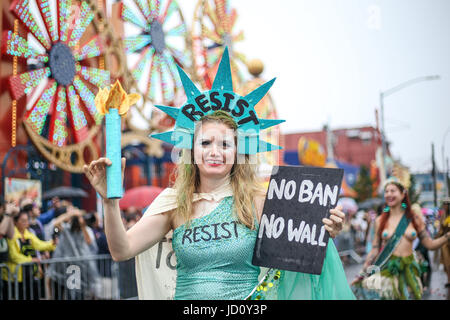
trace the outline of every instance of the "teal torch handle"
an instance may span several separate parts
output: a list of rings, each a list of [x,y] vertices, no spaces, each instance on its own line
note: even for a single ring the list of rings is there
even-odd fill
[[[123,192],[121,166],[121,118],[116,108],[110,108],[108,113],[105,114],[106,130],[106,157],[111,160],[112,164],[106,167],[107,183],[107,199],[119,199],[123,197]]]

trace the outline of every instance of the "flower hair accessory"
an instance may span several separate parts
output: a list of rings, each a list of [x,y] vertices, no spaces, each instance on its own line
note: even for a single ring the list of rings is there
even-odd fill
[[[156,138],[171,144],[179,148],[192,149],[193,139],[195,127],[195,122],[205,115],[211,114],[215,111],[220,110],[227,112],[233,118],[237,125],[237,152],[240,154],[252,154],[281,149],[280,146],[274,145],[259,139],[260,131],[281,123],[286,120],[270,119],[262,119],[258,118],[254,106],[263,98],[275,81],[275,78],[260,86],[250,93],[243,97],[233,92],[232,80],[229,57],[228,48],[225,48],[213,85],[209,91],[201,92],[189,78],[185,72],[177,65],[178,70],[187,98],[186,103],[180,108],[167,106],[155,105],[158,108],[176,120],[174,130],[161,133],[151,134],[150,137]]]
[[[405,190],[406,188],[403,182],[395,176],[389,176],[391,177],[387,178],[384,184],[384,187],[385,189],[388,184],[394,184],[402,186]]]

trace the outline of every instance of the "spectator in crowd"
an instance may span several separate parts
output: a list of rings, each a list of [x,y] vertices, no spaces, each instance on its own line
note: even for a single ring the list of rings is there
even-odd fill
[[[26,198],[21,201],[21,210],[27,213],[29,217],[29,228],[40,240],[45,241],[45,238],[43,224],[37,219],[40,215],[40,209],[38,205],[31,199],[30,198]]]
[[[66,213],[61,214],[51,222],[59,232],[58,241],[58,245],[54,253],[53,258],[75,258],[71,262],[66,264],[60,263],[51,264],[48,269],[48,276],[51,280],[50,291],[51,289],[53,299],[59,299],[64,296],[68,299],[88,299],[95,298],[97,293],[99,278],[97,267],[94,260],[77,260],[81,257],[91,256],[97,252],[97,245],[95,240],[95,236],[91,228],[86,225],[86,221],[83,217],[83,211],[73,206],[69,206]],[[71,283],[71,285],[66,284]]]
[[[14,235],[12,239],[8,239],[9,257],[7,262],[10,272],[14,273],[18,264],[33,262],[31,264],[27,264],[18,268],[16,276],[19,286],[19,299],[39,299],[39,294],[38,285],[42,276],[42,270],[40,264],[40,260],[37,255],[37,251],[51,251],[55,250],[55,245],[53,241],[43,241],[41,240],[29,230],[29,217],[26,211],[20,211],[14,218],[15,227],[14,231]],[[9,280],[3,276],[3,280]]]
[[[352,226],[351,222],[356,212],[350,211],[345,212],[346,217],[343,223],[342,231],[333,239],[335,243],[336,247],[339,252],[346,251],[344,252],[350,253],[354,248],[354,238],[352,234]],[[341,261],[345,264],[350,261],[348,256],[349,255],[345,254],[341,256]]]
[[[100,225],[98,216],[97,212],[94,211],[86,214],[85,219],[88,226],[93,230],[97,244],[98,249],[97,254],[102,255],[106,254],[110,255],[106,237],[105,233],[103,229]],[[111,278],[112,274],[112,269],[111,271],[112,263],[112,259],[105,259],[107,260],[100,259],[97,264],[99,272],[102,277]]]
[[[59,198],[58,197],[54,197],[50,202],[50,205],[48,209],[45,213],[40,214],[40,215],[37,219],[44,225],[45,225],[51,221],[55,216],[55,210],[56,210],[62,207],[62,204]]]
[[[124,226],[126,226],[127,225],[126,212],[122,210],[120,212],[121,219]]]
[[[366,254],[370,252],[372,249],[372,242],[375,235],[375,222],[377,217],[383,213],[384,204],[380,204],[376,209],[376,211],[370,210],[369,213],[367,230],[366,243]]]
[[[100,225],[98,216],[97,212],[93,211],[88,213],[85,216],[85,220],[88,227],[90,227],[94,234],[95,239],[97,244],[97,248],[98,248],[96,253],[101,254],[108,254],[110,253],[108,247],[105,234],[103,229]]]
[[[364,254],[366,253],[365,249],[367,245],[367,239],[369,231],[369,226],[372,218],[370,218],[374,215],[374,211],[371,209],[367,210],[364,210],[363,220],[364,220],[366,226],[364,232],[362,236],[362,241],[364,248]]]
[[[55,207],[52,213],[52,218],[44,224],[44,227],[45,237],[47,240],[52,239],[57,239],[57,238],[59,234],[59,230],[55,225],[54,221],[61,215],[65,213],[66,213],[68,208],[72,207],[71,203],[65,200],[61,201],[58,201],[58,206]]]
[[[14,229],[13,216],[19,212],[19,208],[12,203],[7,203],[4,207],[2,203],[0,206],[0,265],[6,263],[8,259],[8,243],[7,239],[12,239],[14,236]],[[2,279],[0,283],[0,296],[1,294],[0,300],[6,300],[8,297],[8,282]],[[5,266],[1,268],[0,272],[5,275],[6,280],[8,277],[8,270],[5,264]]]
[[[139,217],[137,213],[132,213],[125,216],[125,226],[127,230],[131,228],[133,226],[139,221]]]
[[[8,246],[7,239],[12,239],[14,236],[14,227],[13,216],[19,213],[19,208],[12,203],[7,203],[4,207],[2,203],[0,206],[0,263],[6,262],[8,258]]]
[[[45,237],[44,229],[43,225],[38,219],[41,213],[40,208],[37,203],[33,199],[25,197],[21,201],[21,210],[27,213],[29,217],[29,230],[36,235],[39,239],[43,241],[47,240]],[[50,255],[49,251],[36,251],[37,257],[41,260],[49,259]],[[40,279],[41,295],[45,295],[45,283],[44,279]]]
[[[125,211],[124,210],[125,216],[134,215],[136,216],[140,214],[140,211],[136,208],[137,207],[132,206],[128,207]]]
[[[364,253],[365,253],[365,243],[364,243],[366,231],[368,227],[368,224],[366,218],[366,212],[361,210],[356,213],[356,215],[354,215],[352,220],[350,222],[352,231],[352,236],[354,240],[354,248],[359,254]]]
[[[437,235],[439,237],[449,232],[450,230],[450,197],[445,197],[442,202],[442,214],[440,218],[439,229]],[[440,250],[440,263],[444,264],[444,269],[447,275],[447,283],[444,285],[447,289],[447,300],[450,300],[450,244],[448,241]]]

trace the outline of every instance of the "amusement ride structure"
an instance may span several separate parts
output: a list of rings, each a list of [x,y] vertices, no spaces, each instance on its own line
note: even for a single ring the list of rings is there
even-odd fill
[[[198,85],[206,90],[210,88],[225,47],[229,48],[233,85],[241,94],[248,93],[265,82],[260,76],[263,70],[262,62],[258,60],[247,61],[243,53],[239,52],[236,44],[244,39],[243,31],[236,31],[237,10],[231,9],[228,0],[198,0],[194,10],[192,25],[187,25],[177,0],[125,0],[112,3],[104,0],[61,0],[15,0],[2,4],[2,59],[10,63],[12,72],[8,74],[2,73],[10,93],[11,111],[3,121],[11,120],[11,148],[16,147],[18,130],[22,126],[31,142],[45,160],[70,173],[81,173],[84,165],[97,158],[104,152],[103,117],[96,110],[94,100],[98,90],[120,79],[126,91],[139,93],[143,98],[129,112],[122,130],[122,147],[139,144],[145,146],[144,153],[151,157],[162,158],[165,151],[160,141],[148,138],[149,133],[168,131],[173,125],[173,120],[152,106],[161,104],[178,107],[186,99],[177,70],[176,64],[183,68]],[[276,109],[272,98],[268,95],[255,107],[259,117],[270,119],[277,119]],[[274,142],[280,136],[279,129],[272,129],[265,140]],[[273,164],[277,162],[276,156],[268,154],[262,162]],[[253,77],[244,77],[247,70]]]

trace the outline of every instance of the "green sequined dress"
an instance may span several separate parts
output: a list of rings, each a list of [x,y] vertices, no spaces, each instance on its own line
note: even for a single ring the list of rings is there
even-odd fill
[[[258,230],[251,230],[236,221],[232,213],[233,197],[225,197],[212,212],[200,218],[193,219],[189,226],[183,225],[174,230],[172,243],[177,259],[177,273],[175,299],[190,299],[195,300],[210,299],[229,300],[252,299],[355,299],[353,294],[347,282],[340,258],[332,240],[329,242],[323,270],[321,275],[315,275],[271,269],[264,272],[257,266],[252,265],[252,256]]]

